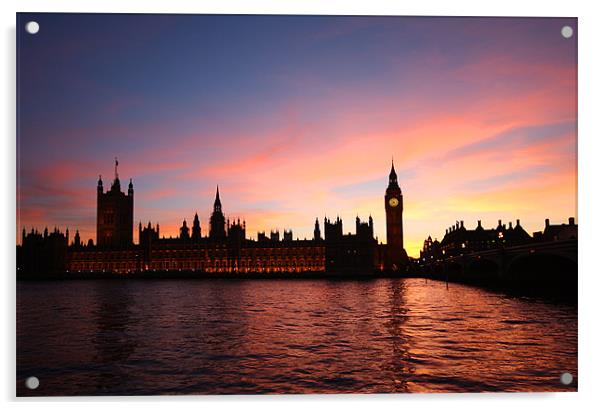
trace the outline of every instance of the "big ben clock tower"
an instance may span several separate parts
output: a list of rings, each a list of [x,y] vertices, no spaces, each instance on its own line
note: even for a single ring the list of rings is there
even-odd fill
[[[386,222],[387,234],[388,262],[388,267],[393,270],[400,270],[405,264],[407,259],[407,255],[404,249],[403,238],[403,224],[402,220],[403,212],[403,196],[397,180],[397,175],[392,161],[391,170],[389,176],[389,184],[386,190],[385,199]]]

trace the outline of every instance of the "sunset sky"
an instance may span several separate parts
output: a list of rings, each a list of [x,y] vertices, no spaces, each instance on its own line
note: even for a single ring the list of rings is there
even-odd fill
[[[543,229],[545,217],[558,224],[576,215],[577,181],[576,123],[577,19],[258,16],[20,14],[18,22],[18,239],[22,228],[68,227],[73,235],[78,228],[84,240],[95,238],[96,182],[101,173],[107,189],[113,177],[113,158],[118,157],[122,188],[132,177],[135,191],[134,221],[160,223],[163,236],[175,235],[184,218],[189,224],[197,211],[205,236],[217,184],[226,216],[247,220],[247,236],[255,238],[257,231],[292,228],[294,237],[311,238],[315,218],[342,216],[344,232],[355,232],[354,218],[373,216],[379,242],[385,240],[384,193],[393,156],[404,198],[404,231],[407,253],[416,257],[426,236],[441,239],[447,227],[461,219],[471,229],[480,218],[486,228],[518,219],[529,233]],[[40,33],[29,35],[22,28],[31,19],[40,22]],[[570,40],[561,36],[561,27],[571,25],[576,33]]]

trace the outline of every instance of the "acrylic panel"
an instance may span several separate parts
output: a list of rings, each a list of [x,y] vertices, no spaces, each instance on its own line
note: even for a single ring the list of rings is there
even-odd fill
[[[18,13],[17,18],[17,301],[16,388],[18,396],[324,393],[544,392],[577,390],[577,18],[219,15]]]

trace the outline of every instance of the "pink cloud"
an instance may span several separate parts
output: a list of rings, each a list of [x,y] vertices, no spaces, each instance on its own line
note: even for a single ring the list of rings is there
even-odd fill
[[[436,53],[417,56],[425,70],[405,73],[400,62],[400,78],[413,86],[405,93],[402,84],[391,84],[391,93],[373,92],[369,83],[348,89],[326,84],[318,102],[303,96],[292,97],[278,112],[269,112],[247,125],[239,124],[229,130],[206,132],[204,120],[190,121],[189,130],[172,136],[170,126],[153,121],[137,126],[108,125],[94,131],[100,134],[123,135],[132,141],[147,133],[166,136],[120,155],[122,179],[134,177],[136,193],[136,220],[159,222],[163,234],[176,236],[183,217],[189,221],[198,210],[204,234],[216,183],[221,186],[226,214],[247,220],[248,237],[262,230],[293,228],[297,237],[311,237],[314,218],[342,213],[346,231],[352,228],[356,212],[365,219],[371,213],[375,219],[377,236],[385,238],[383,199],[391,155],[401,176],[410,175],[400,181],[406,198],[405,226],[408,249],[413,256],[428,234],[440,235],[448,224],[460,218],[485,219],[496,222],[498,218],[519,218],[535,231],[544,211],[552,218],[563,219],[576,212],[576,159],[569,147],[577,140],[573,131],[551,140],[544,139],[521,144],[511,140],[497,147],[459,154],[459,150],[521,127],[576,121],[576,67],[518,61],[510,56],[486,53],[428,84],[423,81],[425,72],[435,78],[446,57]],[[95,179],[100,170],[110,170],[111,157],[105,162],[69,161],[29,170],[35,183],[21,186],[21,222],[27,225],[65,223],[58,212],[50,212],[34,200],[41,195],[60,205],[60,213],[73,213],[78,208],[91,218],[79,231],[94,238]],[[381,191],[359,190],[343,196],[335,188],[359,182],[383,180]],[[148,203],[178,197],[184,202],[165,210],[153,209]],[[294,81],[299,87],[315,85],[317,74],[291,78],[282,77],[279,81]],[[137,179],[151,180],[158,175],[166,180],[144,192],[137,188]],[[469,186],[497,180],[497,185],[474,192]],[[124,101],[105,108],[111,116],[128,105]],[[88,191],[72,188],[74,181],[91,180]],[[86,129],[71,129],[66,137],[75,140]],[[207,209],[198,209],[200,195]],[[465,92],[455,92],[458,83],[465,87]]]

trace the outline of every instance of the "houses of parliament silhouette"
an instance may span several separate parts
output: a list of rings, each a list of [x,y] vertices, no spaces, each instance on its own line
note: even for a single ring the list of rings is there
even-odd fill
[[[343,234],[343,221],[338,217],[333,221],[325,217],[323,223],[323,237],[319,219],[315,219],[313,239],[293,239],[292,230],[284,230],[282,240],[279,231],[258,232],[256,239],[247,238],[245,221],[231,221],[224,215],[218,186],[216,192],[207,235],[203,235],[198,214],[194,216],[191,228],[184,219],[177,238],[160,237],[160,224],[138,225],[138,245],[133,242],[134,218],[134,188],[131,178],[126,193],[122,191],[116,161],[114,180],[106,192],[100,175],[97,185],[97,227],[96,244],[90,239],[86,244],[82,243],[78,230],[70,243],[68,228],[64,234],[56,229],[50,233],[46,230],[42,233],[33,229],[28,233],[23,229],[21,246],[17,246],[17,261],[18,273],[25,276],[29,274],[89,272],[123,274],[151,271],[157,272],[242,273],[301,273],[368,274],[377,271],[399,272],[407,267],[408,258],[403,246],[403,197],[392,161],[384,201],[386,218],[387,244],[379,244],[374,236],[372,215],[366,223],[356,216],[354,234]]]

